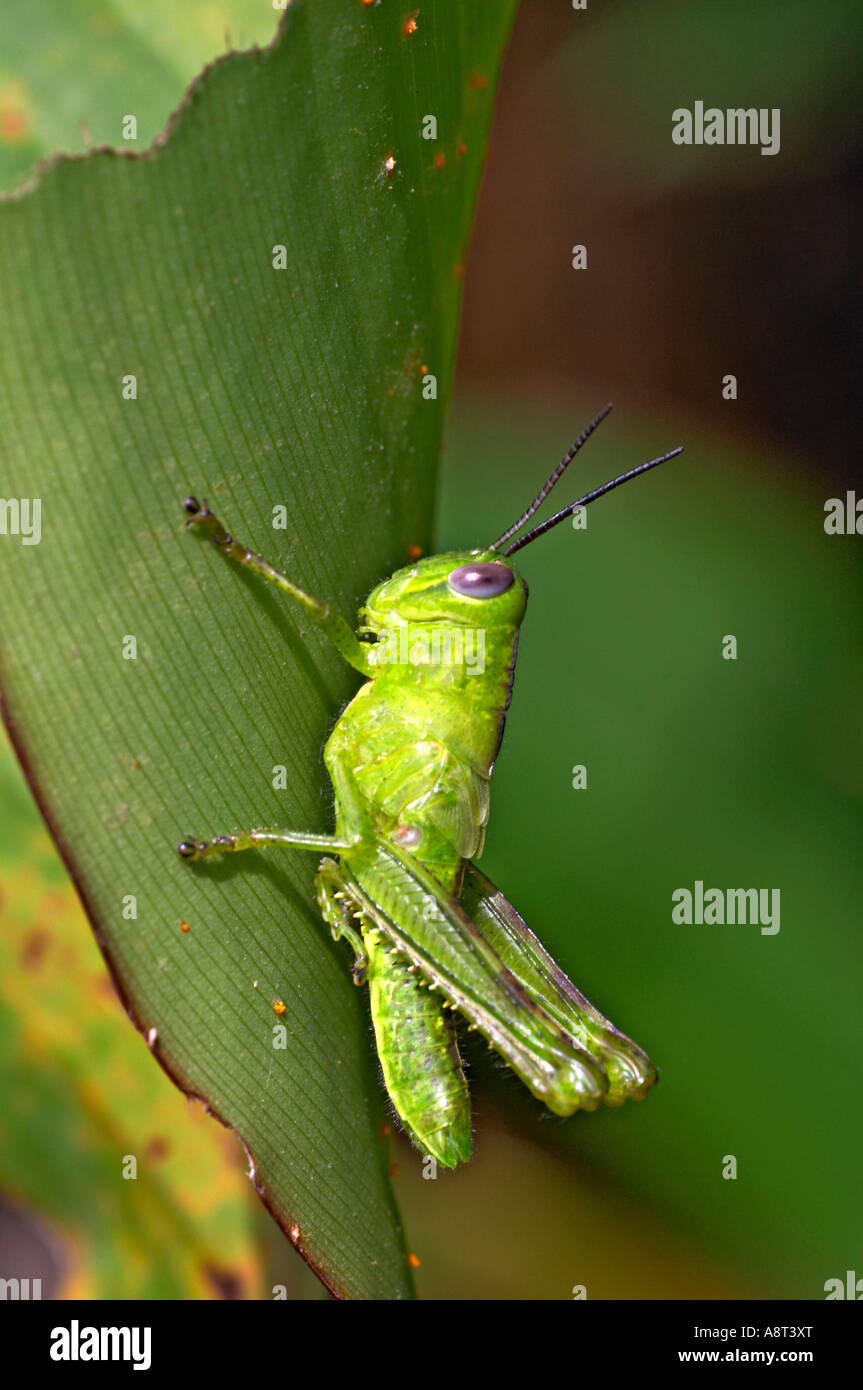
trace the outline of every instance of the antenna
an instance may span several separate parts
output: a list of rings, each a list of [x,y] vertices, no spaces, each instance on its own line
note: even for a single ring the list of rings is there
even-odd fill
[[[495,551],[514,535],[534,514],[548,495],[586,441],[613,408],[610,402],[595,417],[579,436],[557,466],[533,501],[520,517],[488,548]]]
[[[515,541],[503,551],[507,558],[563,521],[575,510],[595,500],[635,477],[650,470],[683,452],[683,446],[679,446],[669,452],[627,471],[564,508]],[[511,529],[502,540],[513,534]],[[543,495],[547,495],[547,487]]]

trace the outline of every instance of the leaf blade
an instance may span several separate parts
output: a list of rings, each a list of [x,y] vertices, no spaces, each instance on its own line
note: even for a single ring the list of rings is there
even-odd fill
[[[240,538],[285,565],[297,582],[351,614],[373,581],[404,560],[409,544],[427,544],[442,409],[449,391],[459,297],[457,275],[482,156],[493,78],[512,6],[471,23],[433,5],[410,47],[386,10],[319,4],[293,3],[271,48],[218,61],[191,89],[166,138],[143,157],[104,152],[53,162],[27,194],[0,203],[2,316],[15,330],[3,338],[0,396],[7,496],[43,499],[44,534],[39,545],[0,546],[0,577],[6,614],[0,674],[9,729],[136,1022],[179,1085],[198,1094],[245,1138],[268,1206],[332,1292],[348,1297],[409,1297],[410,1277],[378,1132],[381,1104],[362,1002],[313,908],[314,859],[268,856],[194,875],[173,854],[184,836],[270,822],[326,830],[331,812],[319,751],[336,710],[356,684],[307,624],[180,531],[182,496],[205,492]],[[448,146],[469,145],[443,184],[411,121],[443,68],[462,76],[446,119]],[[284,1050],[272,1048],[275,999],[289,1002]],[[419,367],[438,376],[438,400],[422,400]],[[272,508],[286,506],[291,530],[273,530]],[[273,270],[272,246],[285,245],[288,271]],[[387,148],[398,149],[394,178],[381,173]],[[123,400],[121,379],[136,375],[138,398]],[[284,791],[272,786],[276,766],[290,771]],[[136,637],[137,658],[122,659],[124,638]],[[469,84],[474,67],[489,75],[486,89]],[[122,916],[132,896],[139,916]]]

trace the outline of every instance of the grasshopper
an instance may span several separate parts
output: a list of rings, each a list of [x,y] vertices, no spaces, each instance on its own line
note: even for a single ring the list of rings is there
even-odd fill
[[[296,586],[273,565],[234,539],[205,503],[186,498],[187,526],[202,527],[225,555],[282,590],[314,619],[346,661],[367,679],[335,724],[323,751],[336,802],[334,835],[262,827],[203,841],[191,836],[177,847],[182,859],[192,860],[274,844],[323,853],[316,879],[318,905],[335,939],[345,937],[353,949],[352,979],[368,986],[379,1061],[390,1098],[415,1146],[446,1168],[469,1159],[472,1139],[470,1098],[453,1025],[454,1010],[483,1035],[537,1098],[559,1116],[643,1097],[657,1079],[652,1061],[576,989],[504,896],[477,868],[489,811],[489,784],[511,696],[519,630],[529,591],[509,558],[582,507],[681,452],[679,448],[626,472],[523,533],[527,524],[611,407],[607,406],[582,432],[524,513],[490,547],[421,558],[373,588],[360,612],[356,633],[341,615]]]

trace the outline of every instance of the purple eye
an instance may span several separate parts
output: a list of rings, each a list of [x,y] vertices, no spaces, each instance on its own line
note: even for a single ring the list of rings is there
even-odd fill
[[[448,584],[456,593],[477,598],[488,598],[498,596],[507,590],[514,583],[514,574],[508,566],[497,562],[479,562],[461,566],[451,572],[448,578]]]

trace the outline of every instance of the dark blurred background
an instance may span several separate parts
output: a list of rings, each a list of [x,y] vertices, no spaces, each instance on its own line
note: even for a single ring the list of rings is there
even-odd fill
[[[851,0],[761,0],[756,6],[744,0],[615,0],[574,13],[564,0],[523,0],[504,70],[466,283],[458,391],[528,392],[565,401],[574,388],[612,391],[626,405],[690,410],[719,430],[746,432],[788,450],[809,468],[850,487],[859,479],[861,232],[861,8]],[[781,108],[781,152],[767,157],[751,147],[673,145],[670,113],[699,99],[707,106]],[[722,402],[719,383],[727,372],[739,378],[735,404]],[[570,269],[570,247],[587,245],[588,271]]]
[[[462,338],[444,461],[438,536],[441,547],[483,544],[519,512],[586,421],[609,398],[617,408],[574,467],[558,503],[681,441],[685,455],[592,509],[585,533],[563,526],[521,556],[532,594],[483,864],[592,1000],[653,1053],[663,1078],[643,1104],[560,1122],[543,1114],[506,1071],[469,1049],[477,1113],[476,1158],[465,1172],[424,1183],[409,1146],[394,1137],[395,1181],[425,1297],[568,1298],[583,1284],[589,1298],[823,1297],[825,1280],[862,1268],[860,1181],[860,802],[862,789],[859,537],[824,535],[824,501],[859,484],[860,6],[850,1],[616,0],[575,12],[566,0],[523,0],[504,70],[466,278]],[[112,998],[87,928],[8,755],[2,762],[3,899],[5,1120],[0,1231],[64,1292],[94,1296],[256,1296],[280,1279],[298,1299],[324,1295],[253,1199],[232,1140],[188,1108],[147,1056]],[[9,187],[48,145],[76,149],[116,74],[91,55],[117,36],[94,6],[86,27],[58,33],[51,81],[33,69],[25,6],[11,5],[0,25],[0,172]],[[709,886],[781,888],[782,930],[673,925],[670,894],[699,878]],[[694,104],[781,108],[781,150],[673,145],[670,113]],[[131,1096],[165,1180],[151,1207],[107,1209],[103,1171],[128,1125]],[[230,10],[235,43],[267,39],[272,20],[255,5],[210,6],[206,27],[178,17],[177,64],[219,52],[215,13]],[[154,134],[176,101],[170,72],[140,64]],[[86,1064],[96,1045],[111,1064],[94,1076]],[[572,245],[587,245],[588,269],[571,269]],[[573,765],[588,767],[588,790],[572,789]],[[722,400],[722,377],[737,376],[738,399]],[[727,633],[738,637],[737,661],[720,656]]]

